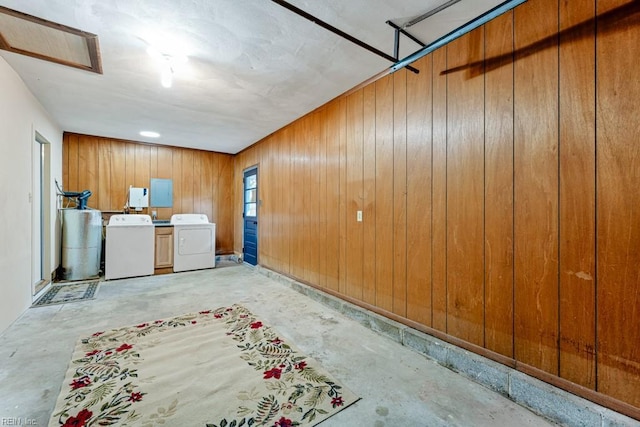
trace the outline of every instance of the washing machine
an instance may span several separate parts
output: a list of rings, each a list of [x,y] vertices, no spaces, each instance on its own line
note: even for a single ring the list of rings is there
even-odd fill
[[[211,268],[215,268],[215,238],[216,226],[214,223],[210,223],[207,216],[203,214],[176,214],[171,217],[170,223],[174,226],[174,250],[173,271],[177,272]]]
[[[106,228],[105,257],[105,280],[151,275],[154,274],[155,236],[155,228],[149,215],[135,214],[128,215],[112,215]]]

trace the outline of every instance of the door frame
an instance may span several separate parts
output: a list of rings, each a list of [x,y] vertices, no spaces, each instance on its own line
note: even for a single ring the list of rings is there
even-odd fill
[[[256,188],[256,217],[257,227],[259,227],[259,212],[260,208],[259,187],[260,187],[259,180],[259,163],[246,168],[242,172],[242,259],[246,264],[245,255],[245,202],[246,204],[245,195],[245,177],[247,173],[255,170],[256,180],[257,183]],[[259,228],[256,233],[256,265],[259,265],[259,249],[260,245],[259,236]]]
[[[52,216],[51,209],[51,202],[52,196],[51,187],[51,144],[41,133],[34,129],[33,133],[32,168],[32,192],[30,198],[32,203],[31,240],[32,252],[31,284],[31,294],[35,297],[51,282],[52,260],[51,241],[52,237],[51,220]]]

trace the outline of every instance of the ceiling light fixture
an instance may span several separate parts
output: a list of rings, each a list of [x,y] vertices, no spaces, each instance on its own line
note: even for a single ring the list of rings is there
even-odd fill
[[[173,76],[176,70],[176,68],[188,61],[187,57],[183,55],[174,55],[160,51],[152,46],[147,49],[148,54],[158,62],[160,69],[161,85],[166,88],[172,87],[173,80]]]
[[[160,134],[158,132],[150,131],[142,131],[138,133],[143,137],[156,138],[160,137]]]

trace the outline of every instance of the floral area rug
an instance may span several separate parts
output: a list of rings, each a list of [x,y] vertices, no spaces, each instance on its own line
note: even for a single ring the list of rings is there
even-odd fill
[[[275,426],[279,427],[316,425],[360,399],[330,376],[315,360],[302,353],[242,306],[235,305],[107,331],[99,331],[78,341],[48,426],[183,426],[228,427]]]
[[[91,281],[50,286],[52,287],[33,304],[33,307],[67,303],[84,300],[94,299],[97,293],[99,282],[100,281],[95,280]]]

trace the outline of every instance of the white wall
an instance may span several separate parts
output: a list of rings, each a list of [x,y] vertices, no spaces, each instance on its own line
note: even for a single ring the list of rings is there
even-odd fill
[[[56,179],[62,183],[62,131],[28,89],[21,79],[2,57],[0,57],[0,309],[0,334],[32,304],[32,226],[33,218],[30,197],[33,190],[33,148],[36,130],[51,143],[51,184]],[[59,232],[55,222],[57,216],[55,191],[51,190],[51,205],[52,213],[50,230],[55,234],[51,239],[51,249],[53,256],[53,271],[59,263]],[[40,252],[38,247],[33,249]]]

